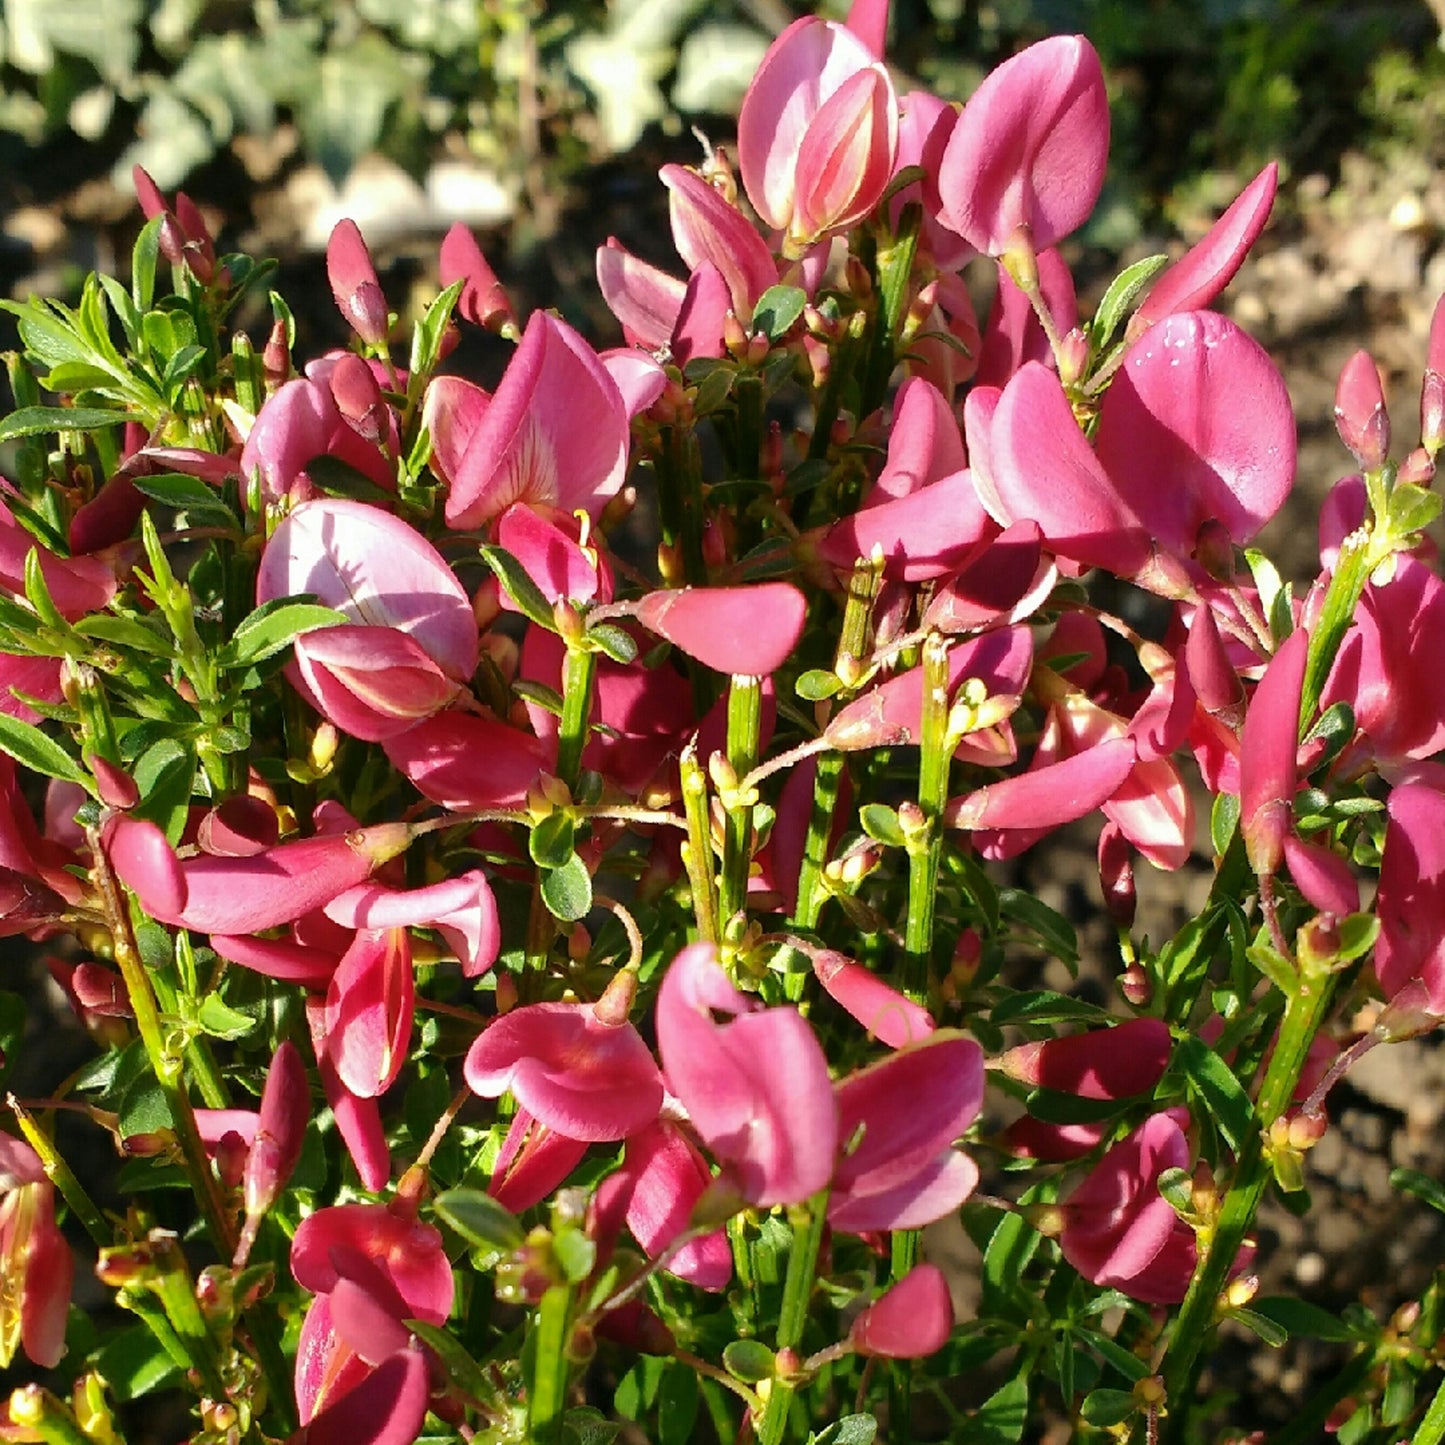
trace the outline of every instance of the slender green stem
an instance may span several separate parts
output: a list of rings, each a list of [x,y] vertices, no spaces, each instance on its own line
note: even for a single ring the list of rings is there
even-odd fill
[[[808,1317],[808,1309],[816,1279],[818,1258],[825,1229],[828,1193],[823,1190],[794,1212],[792,1248],[789,1255],[777,1335],[777,1349],[795,1350],[801,1341]],[[789,1381],[774,1378],[771,1382],[766,1408],[757,1429],[758,1445],[781,1445],[796,1386]]]
[[[7,1104],[19,1124],[24,1136],[39,1157],[47,1177],[59,1192],[73,1214],[79,1219],[98,1246],[103,1247],[113,1244],[113,1235],[97,1207],[55,1147],[53,1141],[37,1125],[31,1113],[11,1094],[7,1096]]]
[[[587,739],[593,696],[597,654],[589,650],[568,645],[563,666],[563,704],[558,737],[557,776],[575,792],[581,765],[581,758]]]
[[[919,798],[924,827],[908,840],[909,892],[905,944],[908,956],[905,988],[912,997],[922,1002],[927,996],[943,835],[940,820],[946,802],[950,757],[948,726],[948,698],[947,640],[934,634],[924,642],[922,662],[923,680]]]
[[[556,1284],[545,1291],[539,1304],[532,1336],[532,1371],[527,1404],[529,1439],[536,1445],[554,1445],[561,1440],[569,1369],[565,1353],[569,1335],[569,1321],[572,1303],[572,1288],[565,1284]]]
[[[736,788],[731,790],[720,790],[724,807],[723,855],[719,889],[720,922],[724,928],[745,905],[748,874],[752,856],[752,797],[748,791]],[[744,779],[757,763],[761,732],[761,678],[736,674],[731,680],[728,697],[727,760],[733,781]]]
[[[1312,1041],[1326,1015],[1333,994],[1334,974],[1302,973],[1298,991],[1288,1000],[1275,1048],[1259,1094],[1256,1125],[1241,1151],[1211,1239],[1200,1239],[1200,1259],[1171,1336],[1163,1371],[1170,1412],[1170,1438],[1182,1440],[1202,1350],[1215,1322],[1216,1306],[1236,1257],[1252,1225],[1270,1174],[1263,1143],[1270,1125],[1285,1111],[1296,1089]]]
[[[816,765],[813,800],[799,874],[793,923],[797,928],[810,929],[815,927],[827,894],[821,886],[822,871],[826,863],[835,810],[844,766],[842,753],[828,752],[819,757]]]
[[[921,218],[921,208],[914,203],[904,207],[897,234],[877,250],[876,260],[879,294],[879,309],[874,325],[860,411],[864,417],[883,403],[896,360],[897,344],[907,310]]]
[[[1302,727],[1309,727],[1337,653],[1371,573],[1388,554],[1388,548],[1381,548],[1378,532],[1361,530],[1346,538],[1341,547],[1319,616],[1311,635],[1302,692],[1301,711]]]
[[[683,854],[693,897],[693,908],[700,940],[716,944],[721,942],[707,782],[697,758],[694,744],[689,743],[679,758],[680,780],[688,835]]]

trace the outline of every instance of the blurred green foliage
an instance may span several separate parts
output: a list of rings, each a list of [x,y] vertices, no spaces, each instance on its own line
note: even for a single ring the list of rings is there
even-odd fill
[[[0,75],[0,128],[23,148],[69,130],[108,147],[120,173],[139,160],[163,187],[173,187],[243,134],[267,134],[283,117],[296,125],[302,150],[339,181],[361,154],[377,149],[418,175],[451,137],[502,179],[538,189],[629,148],[655,123],[674,131],[700,116],[732,112],[771,35],[807,6],[784,0],[4,0],[4,68]],[[1178,196],[1202,198],[1185,183],[1222,172],[1238,176],[1275,157],[1295,171],[1331,168],[1344,148],[1372,141],[1436,146],[1445,127],[1437,26],[1424,0],[948,0],[894,0],[891,57],[906,79],[960,99],[1004,56],[1047,33],[1082,32],[1098,47],[1110,78],[1115,114],[1114,204],[1102,207],[1099,240]],[[840,16],[847,0],[831,0],[824,10]]]

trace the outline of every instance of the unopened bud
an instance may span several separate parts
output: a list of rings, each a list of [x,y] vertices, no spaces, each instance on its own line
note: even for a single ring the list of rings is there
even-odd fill
[[[378,442],[386,433],[387,409],[376,377],[365,361],[353,352],[345,352],[337,361],[330,374],[329,383],[333,398],[344,421],[362,439],[372,443]]]
[[[725,314],[723,320],[722,339],[727,354],[735,360],[743,360],[746,356],[750,339],[748,333],[734,311],[730,309]]]
[[[809,335],[803,338],[803,350],[810,369],[810,380],[813,387],[820,390],[826,385],[831,372],[832,362],[832,353],[827,343],[820,338]]]
[[[1141,1407],[1147,1409],[1156,1409],[1163,1404],[1168,1396],[1162,1375],[1152,1375],[1138,1379],[1133,1388],[1133,1395]]]
[[[336,726],[328,721],[322,721],[318,726],[311,742],[308,760],[318,776],[329,772],[339,748],[340,736]]]
[[[749,367],[758,368],[763,365],[771,351],[772,343],[766,335],[757,332],[749,338],[745,354],[743,359]]]
[[[140,800],[139,790],[133,778],[117,765],[100,756],[89,756],[87,760],[96,782],[101,801],[109,807],[123,811],[133,808]]]
[[[288,329],[285,320],[277,319],[273,323],[269,337],[262,354],[264,385],[269,395],[291,378],[291,356],[288,343]]]
[[[1338,435],[1365,471],[1379,470],[1388,457],[1390,435],[1389,420],[1378,370],[1368,351],[1359,350],[1347,361],[1340,374],[1335,399],[1334,414]]]
[[[897,814],[900,826],[906,841],[910,841],[927,835],[929,825],[927,816],[921,806],[915,800],[905,799],[898,805]]]
[[[1137,1008],[1147,1007],[1152,997],[1152,984],[1145,970],[1137,963],[1131,965],[1122,972],[1118,981],[1121,994],[1129,1004]]]
[[[1132,846],[1117,825],[1110,820],[1101,830],[1098,842],[1098,867],[1103,895],[1108,913],[1118,928],[1127,930],[1132,926],[1135,916],[1137,898],[1133,865]]]
[[[1399,467],[1396,476],[1396,484],[1412,484],[1427,487],[1433,479],[1435,472],[1435,464],[1432,456],[1424,447],[1417,447],[1409,453]]]
[[[1061,339],[1057,354],[1060,379],[1065,387],[1075,385],[1083,379],[1087,371],[1090,354],[1090,346],[1087,334],[1081,327],[1075,327]]]
[[[1303,1152],[1313,1147],[1324,1136],[1329,1123],[1323,1112],[1318,1113],[1300,1113],[1289,1119],[1287,1127],[1287,1139],[1290,1148],[1299,1152]]]
[[[1330,1410],[1322,1427],[1327,1434],[1337,1434],[1359,1410],[1359,1403],[1353,1395],[1342,1398]]]
[[[224,1134],[216,1143],[212,1152],[217,1176],[224,1187],[229,1190],[240,1186],[245,1176],[250,1151],[243,1137],[239,1132],[232,1130]]]
[[[290,1040],[282,1041],[269,1068],[260,1104],[258,1129],[245,1166],[244,1205],[247,1216],[259,1216],[267,1211],[282,1191],[299,1161],[311,1108],[305,1068],[298,1050]]]
[[[846,289],[854,296],[860,299],[866,298],[872,294],[873,288],[872,278],[867,267],[859,257],[850,253],[846,260],[844,272]]]
[[[503,972],[495,975],[495,1001],[498,1015],[506,1014],[516,1007],[518,1000],[518,985],[511,974]]]
[[[1258,1293],[1260,1280],[1257,1275],[1245,1275],[1231,1281],[1225,1288],[1224,1299],[1227,1308],[1240,1309],[1248,1306]]]

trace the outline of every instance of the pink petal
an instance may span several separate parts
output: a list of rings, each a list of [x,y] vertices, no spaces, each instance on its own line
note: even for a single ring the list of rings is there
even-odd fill
[[[410,525],[380,508],[350,500],[320,499],[297,506],[278,526],[263,555],[257,586],[258,603],[302,593],[313,593],[322,604],[342,610],[355,624],[396,629],[410,637],[454,680],[469,679],[477,665],[478,636],[470,598],[438,551]]]
[[[821,1189],[831,1176],[838,1138],[836,1105],[824,1055],[810,1027],[792,1007],[758,1009],[729,983],[712,946],[698,943],[679,952],[666,973],[656,1006],[658,1045],[669,1082],[705,1143],[730,1169],[748,1201],[759,1206],[800,1202]],[[728,1023],[714,1023],[716,1013],[732,1015]]]
[[[334,1257],[344,1257],[348,1251],[362,1255],[376,1265],[396,1289],[413,1317],[441,1325],[451,1313],[454,1291],[453,1276],[440,1233],[430,1225],[395,1214],[381,1204],[354,1203],[321,1208],[302,1220],[292,1240],[291,1272],[302,1287],[316,1293],[329,1293],[340,1277]]]
[[[656,1064],[634,1026],[602,1023],[591,1006],[561,1003],[543,1003],[521,1007],[492,1021],[468,1051],[464,1072],[468,1086],[482,1097],[497,1097],[509,1090],[526,1110],[547,1127],[571,1139],[593,1141],[621,1139],[653,1122],[663,1103],[663,1090]]]
[[[26,1355],[35,1364],[48,1370],[58,1365],[65,1352],[65,1336],[74,1275],[74,1259],[70,1249],[54,1220],[52,1187],[48,1184],[28,1186],[39,1191],[34,1206],[35,1213],[25,1251],[20,1312],[21,1337]]]
[[[669,209],[674,243],[690,273],[707,264],[716,268],[726,283],[732,306],[741,320],[748,321],[759,297],[778,280],[777,266],[768,247],[749,220],[700,174],[686,167],[668,164],[658,173],[669,193]]]
[[[1293,632],[1271,660],[1252,697],[1240,739],[1240,786],[1241,826],[1251,867],[1261,876],[1272,874],[1279,866],[1284,835],[1292,827],[1292,804],[1298,785],[1297,761],[1301,696],[1309,645],[1309,635],[1301,628]]]
[[[694,358],[718,358],[725,354],[724,333],[726,318],[732,304],[726,278],[715,265],[706,261],[695,267],[690,276],[671,336],[671,350],[674,361],[681,367]],[[662,393],[663,385],[659,382],[653,401]]]
[[[937,585],[925,614],[923,625],[952,635],[980,630],[1003,621],[1018,622],[1042,602],[1057,575],[1052,565],[1042,561],[1042,534],[1036,522],[1017,522],[971,554],[961,570]]]
[[[764,677],[780,668],[792,653],[806,620],[807,600],[793,584],[778,582],[746,587],[690,588],[654,591],[642,599],[635,612],[641,624],[717,672]]]
[[[580,546],[577,519],[548,510],[546,514],[530,505],[520,504],[508,508],[495,523],[496,542],[516,559],[549,602],[567,600],[582,603],[610,601],[612,593],[611,571],[594,547]],[[503,594],[504,606],[511,594]]]
[[[860,1313],[850,1330],[849,1339],[858,1354],[888,1358],[921,1358],[942,1349],[953,1327],[953,1308],[946,1278],[936,1266],[926,1263],[915,1266],[906,1276]]]
[[[628,417],[632,419],[649,410],[666,388],[668,379],[666,371],[653,357],[635,349],[621,348],[602,352],[599,358],[616,385],[622,398]]]
[[[517,500],[541,503],[569,512],[582,507],[595,517],[622,485],[628,456],[628,418],[618,389],[593,351],[573,329],[544,311],[533,312],[521,341],[454,471],[445,511],[448,525],[458,529],[479,527]]]
[[[1250,182],[1199,243],[1159,276],[1129,325],[1131,333],[1172,313],[1207,308],[1234,276],[1267,221],[1275,195],[1279,165],[1272,161]]]
[[[828,994],[871,1034],[895,1049],[919,1041],[934,1031],[935,1025],[929,1012],[890,986],[864,965],[832,950],[814,953],[811,961],[814,973]]]
[[[1428,1011],[1445,1017],[1445,795],[1424,783],[1410,783],[1394,788],[1387,805],[1389,814],[1375,907],[1381,930],[1374,954],[1374,969],[1387,1000],[1392,1000],[1414,982],[1422,984]]]
[[[999,396],[990,416],[987,392],[971,391],[965,410],[965,422],[975,481],[986,508],[1003,525],[1028,518],[1037,522],[1051,551],[1073,560],[1129,576],[1143,565],[1149,551],[1149,537],[1081,433],[1058,377],[1039,363],[1029,362],[1018,371]],[[987,457],[986,470],[980,470],[980,453]]]
[[[320,949],[310,948],[285,939],[262,939],[247,935],[236,936],[212,933],[209,945],[223,958],[269,977],[298,984],[309,989],[325,989],[337,964],[337,956]]]
[[[968,795],[950,800],[944,812],[944,825],[974,831],[985,829],[1049,829],[1089,814],[1115,793],[1136,762],[1135,744],[1129,738],[1113,738],[1063,761],[1049,764],[986,786]]]
[[[794,213],[788,228],[796,246],[806,246],[831,231],[844,229],[867,216],[880,201],[893,173],[897,144],[897,99],[885,69],[873,66],[848,77],[820,106],[805,131],[797,157]]]
[[[483,254],[473,234],[462,222],[458,221],[449,229],[440,246],[439,273],[443,289],[460,279],[465,282],[457,304],[457,315],[484,328],[506,322],[515,325],[516,317],[509,298]]]
[[[1156,1018],[1137,1018],[1109,1028],[1027,1043],[1007,1051],[1000,1060],[1005,1074],[1022,1082],[1097,1100],[1119,1099],[1151,1090],[1166,1070],[1173,1044],[1167,1024]]]
[[[335,970],[328,987],[326,1006],[326,1048],[346,1089],[360,1098],[379,1097],[394,1083],[408,1054],[415,1003],[415,984],[409,937],[404,929],[361,930]]]
[[[607,306],[622,327],[629,342],[657,351],[667,344],[672,335],[685,294],[685,283],[634,256],[612,237],[597,251],[596,274],[600,291]]]
[[[430,1392],[430,1376],[425,1358],[419,1350],[409,1349],[391,1356],[346,1393],[331,1396],[306,1426],[306,1445],[413,1445],[424,1424]]]
[[[1284,859],[1293,881],[1307,900],[1322,912],[1342,916],[1357,912],[1360,905],[1359,883],[1345,858],[1321,844],[1307,843],[1291,832],[1285,835],[1283,846]]]
[[[1097,437],[1098,458],[1123,500],[1163,547],[1185,557],[1193,553],[1203,523],[1218,520],[1236,543],[1246,542],[1280,509],[1293,484],[1296,452],[1295,427],[1289,396],[1277,369],[1262,348],[1235,324],[1217,313],[1206,311],[1170,314],[1134,344],[1104,399]],[[1157,484],[1162,474],[1172,478],[1167,488]]]
[[[1035,251],[1054,245],[1086,220],[1103,184],[1109,137],[1109,115],[1102,68],[1093,47],[1081,36],[1059,36],[1038,42],[992,71],[969,99],[955,127],[940,168],[939,184],[948,223],[982,253],[997,256],[1007,250],[1018,227],[1029,226]]]
[[[325,906],[326,916],[348,928],[435,927],[456,951],[466,977],[480,976],[495,959],[501,942],[496,901],[483,871],[473,869],[429,886],[404,891],[369,882],[338,896]]]
[[[421,418],[433,445],[428,465],[439,479],[451,487],[462,466],[468,446],[491,403],[491,395],[477,385],[458,376],[445,374],[431,378],[423,398]]]
[[[551,762],[551,752],[533,736],[487,716],[453,709],[428,719],[383,745],[391,763],[407,776],[425,797],[455,811],[520,804],[540,771]]]

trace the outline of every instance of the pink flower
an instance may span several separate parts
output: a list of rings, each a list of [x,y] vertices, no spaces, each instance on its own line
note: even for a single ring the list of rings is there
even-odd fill
[[[1152,1303],[1176,1303],[1182,1299],[1194,1266],[1196,1249],[1194,1234],[1159,1191],[1157,1180],[1166,1169],[1190,1167],[1190,1152],[1181,1126],[1189,1121],[1185,1109],[1173,1109],[1155,1114],[1107,1153],[1060,1207],[1064,1222],[1059,1244],[1070,1263],[1090,1282],[1120,1289],[1133,1298]]]
[[[572,328],[541,310],[533,315],[493,397],[473,388],[466,392],[454,381],[437,391],[437,398],[451,398],[442,406],[429,393],[424,416],[437,448],[435,463],[451,487],[446,502],[446,523],[456,529],[479,527],[516,502],[548,505],[567,513],[583,508],[595,518],[623,483],[628,456],[628,417],[618,388],[594,352]]]
[[[807,610],[806,598],[796,587],[783,581],[746,587],[691,588],[652,591],[636,606],[636,616],[642,625],[717,672],[764,677],[780,668],[791,654],[802,632]]]
[[[20,1346],[31,1361],[44,1368],[54,1368],[63,1356],[67,1317],[74,1271],[73,1257],[54,1219],[54,1190],[35,1151],[19,1140],[0,1132],[0,1274],[6,1282],[6,1307],[0,1311],[0,1368],[8,1368]]]
[[[655,1120],[663,1102],[662,1083],[655,1062],[636,1029],[604,997],[598,1004],[541,1003],[521,1007],[492,1021],[469,1049],[463,1071],[468,1085],[479,1096],[495,1098],[508,1091],[539,1122],[562,1136],[579,1141],[618,1140],[635,1133]]]
[[[747,1202],[760,1206],[803,1201],[829,1183],[839,1140],[837,1111],[826,1061],[811,1028],[793,1007],[764,1008],[732,987],[711,944],[694,944],[680,951],[665,975],[655,1008],[658,1045],[669,1083],[708,1149],[717,1156]],[[713,1022],[717,1014],[729,1016],[727,1023]]]
[[[979,1175],[973,1159],[951,1147],[978,1115],[984,1088],[982,1053],[976,1043],[952,1031],[938,1031],[837,1083],[838,1135],[843,1151],[834,1171],[827,1216],[834,1227],[856,1233],[921,1227],[953,1211],[974,1191]]]
[[[1173,1042],[1166,1024],[1158,1018],[1138,1018],[1107,1028],[1030,1042],[1010,1049],[999,1060],[1006,1075],[1027,1084],[1061,1091],[1084,1098],[1106,1100],[1147,1092],[1155,1086],[1167,1067]]]
[[[849,1340],[855,1350],[862,1355],[902,1359],[927,1357],[942,1348],[952,1331],[954,1316],[947,1281],[941,1270],[930,1263],[919,1264],[858,1315],[850,1329]]]
[[[872,1035],[891,1047],[898,1048],[921,1041],[935,1030],[935,1024],[928,1011],[891,987],[864,965],[833,950],[814,952],[811,960],[814,973],[828,994]]]
[[[463,222],[457,221],[447,233],[440,247],[439,272],[442,285],[446,288],[458,280],[465,282],[457,304],[457,314],[467,321],[491,329],[505,330],[516,326],[516,317],[510,300],[484,256],[474,236]]]
[[[333,230],[326,249],[327,271],[335,301],[344,318],[362,340],[372,346],[385,344],[389,329],[388,308],[368,249],[354,220],[342,219]]]
[[[1387,999],[1393,1001],[1404,995],[1407,1003],[1437,1017],[1445,1017],[1445,795],[1424,783],[1407,783],[1395,788],[1389,796],[1387,825],[1376,902],[1381,931],[1374,955],[1374,970]]]
[[[797,257],[829,231],[846,228],[869,213],[881,198],[894,169],[897,146],[897,102],[887,72],[866,42],[844,26],[807,16],[788,26],[770,48],[745,95],[738,122],[739,161],[743,184],[754,207],[765,222],[783,232],[784,254]]]
[[[1021,226],[1028,228],[1035,251],[1054,245],[1086,220],[1103,184],[1109,137],[1109,115],[1102,68],[1093,47],[1081,36],[1060,36],[1037,42],[990,73],[966,103],[941,162],[938,181],[946,222],[982,253],[998,257],[1008,250]]]
[[[376,1098],[391,1088],[407,1058],[415,1004],[415,982],[409,934],[405,928],[360,930],[339,962],[328,985],[325,1010],[326,1052],[346,1088],[359,1098]]]
[[[1293,799],[1299,783],[1297,761],[1301,696],[1309,645],[1309,635],[1301,628],[1292,633],[1271,660],[1249,704],[1240,740],[1240,824],[1251,866],[1259,876],[1273,875],[1280,863],[1285,835],[1291,830]]]

